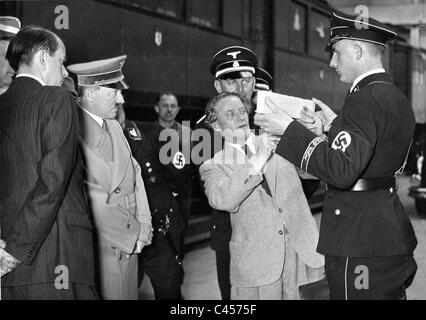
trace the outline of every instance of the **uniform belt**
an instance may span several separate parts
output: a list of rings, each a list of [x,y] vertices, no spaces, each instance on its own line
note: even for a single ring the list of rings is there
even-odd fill
[[[393,188],[395,191],[397,188],[396,180],[393,175],[392,177],[373,178],[365,179],[358,179],[354,185],[349,189],[341,189],[328,184],[327,183],[326,190],[351,191],[367,191]]]

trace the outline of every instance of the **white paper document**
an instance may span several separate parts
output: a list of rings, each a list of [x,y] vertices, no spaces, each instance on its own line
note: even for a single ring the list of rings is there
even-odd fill
[[[315,105],[313,101],[296,97],[279,94],[268,91],[259,91],[258,93],[256,113],[270,113],[274,111],[274,106],[283,111],[291,117],[295,119],[303,118],[301,113],[305,105],[310,111],[315,112]]]

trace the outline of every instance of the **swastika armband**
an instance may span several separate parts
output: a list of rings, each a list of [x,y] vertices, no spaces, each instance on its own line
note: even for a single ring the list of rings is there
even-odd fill
[[[185,157],[182,152],[177,151],[173,158],[173,164],[175,167],[175,168],[180,170],[181,169],[185,167],[186,161]]]
[[[332,144],[332,149],[337,150],[342,150],[344,153],[346,150],[350,145],[352,140],[351,136],[348,132],[344,131],[341,131],[335,138]]]
[[[326,141],[326,139],[321,137],[316,137],[316,138],[312,140],[306,149],[302,158],[301,164],[299,168],[306,172],[307,172],[307,170],[310,158],[313,152],[318,145],[322,142]]]

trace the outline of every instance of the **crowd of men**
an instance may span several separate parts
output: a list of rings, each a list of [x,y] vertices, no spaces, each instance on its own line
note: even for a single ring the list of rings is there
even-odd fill
[[[257,91],[272,90],[272,76],[258,65],[256,54],[246,47],[232,46],[220,50],[211,58],[210,69],[218,95],[211,99],[205,109],[205,118],[196,129],[207,129],[211,137],[219,137],[220,147],[203,154],[202,164],[193,167],[186,151],[192,131],[175,120],[180,108],[176,94],[166,91],[160,94],[154,108],[159,120],[151,123],[126,120],[122,90],[128,89],[122,70],[126,56],[75,64],[65,67],[66,46],[55,33],[37,26],[21,27],[18,18],[0,16],[0,176],[2,181],[0,196],[1,221],[0,260],[2,295],[5,299],[136,299],[144,273],[150,277],[156,299],[182,300],[181,286],[184,275],[182,264],[185,255],[184,236],[191,210],[191,176],[197,175],[212,209],[211,247],[215,250],[218,281],[222,299],[301,299],[304,285],[327,281],[330,299],[403,299],[417,269],[413,254],[417,241],[411,224],[398,198],[395,177],[406,158],[414,130],[414,116],[408,102],[382,67],[382,58],[386,45],[396,34],[378,21],[361,22],[352,16],[332,13],[330,49],[333,53],[330,66],[335,69],[342,82],[353,84],[339,116],[326,105],[315,98],[315,111],[305,109],[300,119],[292,119],[276,104],[268,114],[256,113]],[[320,230],[311,214],[307,200],[320,179],[328,183]],[[177,151],[166,164],[160,153],[166,142],[161,137],[164,132],[171,133]],[[57,267],[67,269],[65,285]],[[360,265],[368,271],[360,282]],[[69,75],[68,71],[76,76],[78,91]]]

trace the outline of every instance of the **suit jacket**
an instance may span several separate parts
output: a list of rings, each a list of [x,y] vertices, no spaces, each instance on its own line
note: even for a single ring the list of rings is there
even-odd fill
[[[144,185],[141,176],[140,166],[132,156],[130,148],[119,124],[116,120],[104,120],[108,130],[103,128],[88,114],[79,107],[80,125],[80,141],[84,156],[84,162],[88,200],[95,226],[98,240],[107,242],[128,254],[132,253],[141,231],[140,223],[151,224],[151,217]]]
[[[285,243],[283,238],[284,226],[288,229],[292,244],[302,262],[313,268],[319,268],[324,265],[324,257],[315,251],[318,240],[318,230],[315,221],[312,216],[295,167],[283,159],[275,155],[268,161],[265,176],[271,191],[272,197],[267,194],[261,184],[263,180],[262,174],[255,174],[245,155],[225,142],[224,149],[216,154],[212,159],[205,162],[200,168],[201,177],[205,184],[205,191],[211,206],[216,209],[231,212],[232,237],[230,242],[231,262],[230,273],[232,286],[244,287],[259,286],[269,284],[279,279],[284,265]]]
[[[327,255],[347,257],[390,256],[397,255],[411,255],[418,243],[410,221],[399,199],[395,188],[390,188],[358,192],[349,190],[359,178],[371,179],[388,177],[392,178],[402,165],[408,150],[414,132],[415,122],[414,114],[408,101],[395,85],[387,73],[377,73],[364,78],[352,93],[346,97],[342,111],[332,124],[327,140],[322,141],[296,121],[290,124],[277,147],[276,153],[284,157],[295,165],[334,186],[333,190],[327,191],[323,210],[318,251]]]
[[[12,286],[54,282],[59,273],[55,273],[56,266],[67,266],[69,274],[69,281],[74,283],[94,285],[94,264],[92,234],[92,228],[83,191],[83,179],[80,155],[77,147],[78,137],[78,125],[77,108],[71,94],[65,89],[58,87],[43,86],[33,79],[25,77],[15,79],[7,92],[0,97],[0,197],[1,237],[7,242],[7,251],[22,262],[17,268],[2,279],[2,286]]]

